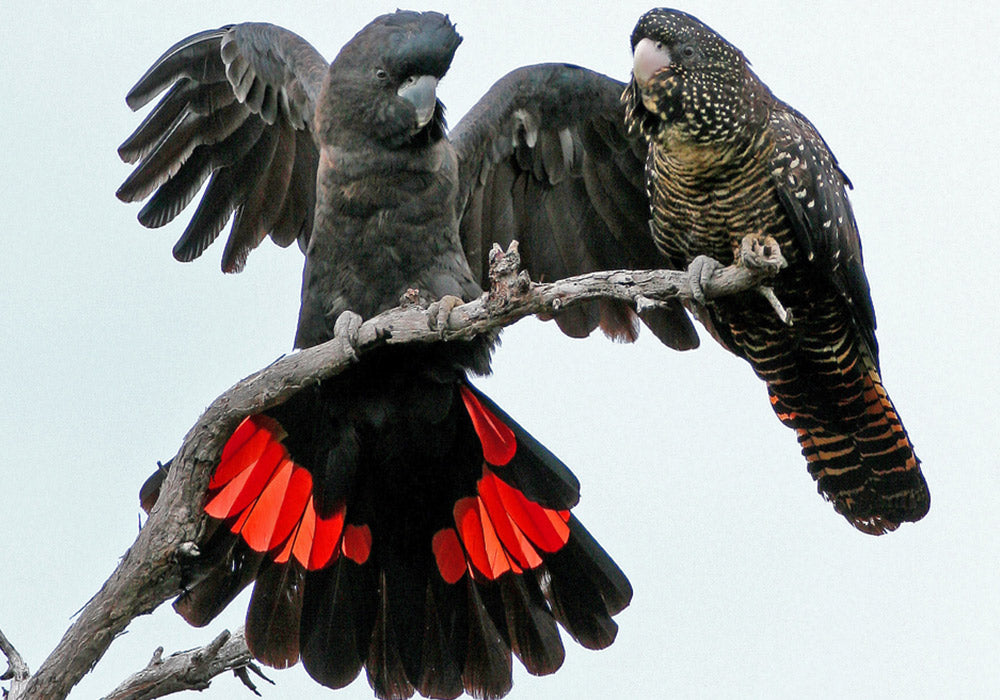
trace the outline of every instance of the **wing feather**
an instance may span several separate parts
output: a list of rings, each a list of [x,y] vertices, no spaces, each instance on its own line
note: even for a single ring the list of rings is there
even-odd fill
[[[859,231],[847,194],[850,183],[825,141],[805,117],[785,104],[773,112],[771,126],[777,143],[771,162],[772,179],[800,244],[806,253],[807,260],[821,274],[832,282],[849,307],[854,323],[864,339],[869,357],[878,365],[877,343],[875,337],[876,320],[868,282],[864,271]]]
[[[648,204],[643,181],[644,149],[625,134],[620,97],[624,84],[603,75],[568,64],[542,64],[517,69],[497,82],[454,128],[451,136],[460,163],[460,194],[458,202],[463,244],[471,267],[485,283],[489,251],[495,241],[504,246],[517,238],[525,267],[534,279],[553,280],[602,269],[657,268],[666,266],[648,239]],[[625,304],[596,304],[573,307],[555,317],[566,334],[583,337],[599,326],[614,338],[635,339],[635,311]],[[697,334],[679,304],[650,312],[647,323],[666,344],[681,349],[697,346]]]
[[[128,94],[126,103],[137,110],[165,91],[164,97],[118,149],[123,160],[137,165],[118,191],[119,198],[128,202],[150,198],[138,218],[147,227],[159,227],[173,220],[192,200],[207,179],[211,181],[192,220],[173,250],[176,258],[187,261],[198,257],[214,240],[235,212],[232,230],[223,257],[223,270],[233,273],[243,268],[247,254],[268,234],[284,247],[299,238],[304,248],[311,233],[318,151],[311,134],[315,105],[329,64],[298,35],[272,24],[246,23],[198,33],[175,44],[155,62]]]

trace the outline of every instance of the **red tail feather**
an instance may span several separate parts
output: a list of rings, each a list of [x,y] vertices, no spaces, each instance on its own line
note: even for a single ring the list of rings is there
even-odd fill
[[[468,567],[462,546],[456,531],[452,528],[447,528],[438,531],[432,538],[432,547],[439,571],[446,582],[450,584],[457,583],[465,573]]]
[[[345,505],[329,518],[320,518],[315,510],[312,475],[294,462],[281,442],[286,434],[278,422],[264,415],[255,415],[244,420],[224,447],[221,461],[210,481],[210,495],[204,511],[214,518],[230,521],[230,531],[240,535],[254,551],[271,553],[276,563],[286,563],[293,557],[309,571],[323,568],[342,553],[358,563],[366,562],[371,548],[371,534],[367,525],[345,525]]]
[[[517,573],[540,566],[543,560],[538,550],[551,553],[560,550],[569,539],[569,511],[555,511],[529,501],[521,492],[502,481],[484,464],[482,477],[477,483],[477,496],[460,499],[454,507],[455,528],[445,528],[435,534],[433,547],[439,571],[448,583],[457,582],[466,569],[493,581],[508,571]]]
[[[358,564],[362,564],[366,562],[371,552],[372,541],[372,537],[370,529],[367,525],[356,526],[352,525],[346,525],[344,532],[344,537],[342,543],[342,550],[344,555]]]
[[[484,459],[490,464],[497,466],[503,466],[510,462],[517,450],[517,443],[513,431],[483,405],[472,391],[463,384],[460,388],[462,397],[477,434],[482,444]]]

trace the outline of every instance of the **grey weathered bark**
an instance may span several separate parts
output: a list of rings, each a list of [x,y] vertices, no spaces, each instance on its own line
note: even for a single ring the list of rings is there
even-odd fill
[[[519,262],[515,243],[507,253],[494,248],[491,293],[452,309],[441,324],[439,308],[426,309],[407,303],[359,324],[344,323],[345,332],[324,344],[288,355],[241,381],[217,398],[205,411],[185,437],[148,520],[99,592],[87,603],[55,649],[25,684],[11,688],[10,700],[61,700],[99,661],[111,643],[135,617],[153,612],[161,603],[181,593],[180,562],[198,554],[197,544],[206,524],[201,503],[212,470],[229,435],[244,417],[278,405],[303,388],[344,371],[361,354],[383,344],[460,340],[511,324],[527,315],[554,313],[573,304],[600,298],[624,300],[639,308],[672,298],[694,302],[703,295],[707,299],[757,288],[784,263],[775,243],[755,240],[756,256],[744,254],[740,266],[721,267],[708,277],[684,271],[616,271],[591,273],[548,284],[533,284],[524,273],[517,274]]]
[[[24,687],[31,674],[28,666],[11,641],[0,630],[0,649],[8,660],[8,669],[0,676],[0,680],[11,680],[11,685],[9,693],[12,697],[17,697]],[[9,696],[6,691],[4,697]]]
[[[187,690],[202,690],[208,688],[215,677],[232,670],[250,691],[259,696],[249,676],[249,671],[273,684],[254,663],[247,646],[242,628],[231,634],[226,629],[205,646],[164,657],[162,646],[156,650],[147,667],[129,677],[101,700],[151,700]]]

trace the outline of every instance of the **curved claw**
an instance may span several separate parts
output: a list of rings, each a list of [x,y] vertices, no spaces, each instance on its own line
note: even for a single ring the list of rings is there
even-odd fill
[[[697,303],[703,306],[708,303],[705,292],[706,287],[718,270],[722,269],[723,265],[711,257],[701,255],[694,258],[688,266],[688,282],[692,296]]]

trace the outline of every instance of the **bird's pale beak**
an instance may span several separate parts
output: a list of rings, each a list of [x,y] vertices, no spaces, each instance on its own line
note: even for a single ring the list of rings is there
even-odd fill
[[[422,128],[432,120],[435,111],[437,102],[436,93],[437,78],[430,75],[422,75],[420,76],[410,76],[397,90],[398,95],[412,104],[416,110],[417,122],[417,129]]]
[[[649,38],[643,38],[636,44],[633,54],[633,75],[640,88],[646,87],[654,74],[671,64],[671,59],[669,51],[662,43]]]

